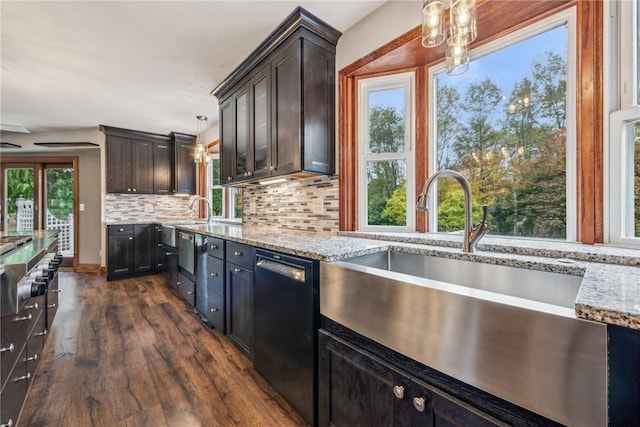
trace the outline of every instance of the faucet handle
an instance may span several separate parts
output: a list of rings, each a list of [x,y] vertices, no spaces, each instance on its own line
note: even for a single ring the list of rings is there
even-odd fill
[[[477,226],[479,226],[483,223],[485,227],[487,225],[486,222],[488,211],[488,205],[482,205],[482,218],[480,222]]]

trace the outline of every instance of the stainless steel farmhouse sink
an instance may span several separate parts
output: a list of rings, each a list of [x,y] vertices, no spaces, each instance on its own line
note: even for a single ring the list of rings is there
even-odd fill
[[[582,277],[529,269],[391,250],[334,262],[322,262],[320,270],[320,306],[321,314],[406,356],[496,396],[566,425],[607,425],[607,338],[605,325],[576,318],[573,306]]]

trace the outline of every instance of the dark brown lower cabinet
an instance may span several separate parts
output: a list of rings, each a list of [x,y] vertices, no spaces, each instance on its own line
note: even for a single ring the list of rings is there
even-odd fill
[[[226,268],[227,272],[226,279],[226,322],[227,336],[249,359],[253,360],[253,299],[254,277],[253,271],[247,267],[226,262]]]
[[[129,224],[127,225],[109,225],[107,228],[108,238],[107,271],[107,280],[112,280],[125,277],[133,274],[152,273],[157,271],[156,248],[156,242],[157,226],[153,224]]]
[[[356,426],[471,426],[478,427],[507,425],[474,407],[400,370],[371,354],[325,331],[320,330],[319,385],[319,426],[351,427]]]

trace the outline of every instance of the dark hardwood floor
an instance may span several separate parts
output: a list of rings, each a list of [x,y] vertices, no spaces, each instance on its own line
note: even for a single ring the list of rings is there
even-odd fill
[[[18,423],[18,427],[33,426],[129,426],[133,427],[152,426],[301,426],[305,423],[288,405],[254,370],[251,363],[217,331],[205,326],[194,317],[193,311],[158,275],[109,282],[97,275],[62,272],[60,276],[61,299],[60,306],[45,346],[34,381]]]

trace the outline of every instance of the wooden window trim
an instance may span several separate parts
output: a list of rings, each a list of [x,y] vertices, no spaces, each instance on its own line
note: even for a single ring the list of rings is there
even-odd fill
[[[598,1],[563,0],[557,1],[528,1],[508,2],[485,0],[477,5],[479,35],[472,48],[474,48],[493,41],[575,5],[577,9],[576,141],[577,149],[577,241],[590,244],[603,242],[604,235],[603,212],[603,96],[602,92],[603,24],[603,4]],[[338,88],[339,110],[338,114],[339,164],[340,230],[352,231],[357,229],[358,144],[357,131],[357,79],[395,73],[412,69],[416,70],[416,159],[415,164],[416,198],[428,176],[428,118],[426,102],[417,102],[428,99],[428,68],[444,59],[444,46],[432,49],[424,49],[421,44],[421,28],[417,27],[342,69],[338,74]],[[418,212],[416,218],[416,231],[423,232],[427,231],[427,219],[424,213]]]

